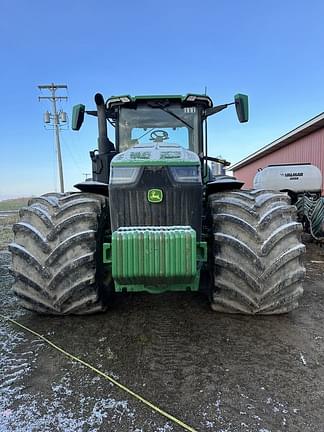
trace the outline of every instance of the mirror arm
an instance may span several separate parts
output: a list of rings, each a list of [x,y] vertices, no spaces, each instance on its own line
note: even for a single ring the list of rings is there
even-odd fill
[[[97,117],[98,116],[97,111],[90,111],[86,110],[85,113],[89,115]]]
[[[203,159],[209,161],[211,161],[222,164],[223,165],[226,167],[226,166],[230,166],[231,164],[231,162],[227,161],[224,159],[217,158],[208,156],[204,156]]]
[[[116,116],[114,112],[110,110],[110,111],[106,109],[105,111],[107,120],[111,119],[115,120],[116,118]],[[98,117],[98,112],[95,110],[86,110],[85,113],[92,116]]]
[[[216,106],[211,108],[207,108],[204,113],[204,118],[206,118],[211,115],[215,114],[225,109],[230,105],[232,105],[236,103],[234,102],[230,103],[229,103]]]

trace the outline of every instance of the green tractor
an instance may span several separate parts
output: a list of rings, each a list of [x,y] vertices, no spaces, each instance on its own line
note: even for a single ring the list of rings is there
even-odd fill
[[[112,97],[105,102],[101,94],[95,94],[96,111],[86,111],[84,105],[75,105],[73,112],[72,129],[79,130],[86,114],[98,117],[98,150],[90,152],[92,163],[92,179],[75,185],[81,191],[62,194],[50,193],[31,199],[28,206],[20,210],[20,220],[14,227],[15,240],[9,247],[12,254],[12,272],[15,277],[14,291],[23,307],[37,312],[61,315],[70,314],[86,314],[106,310],[115,292],[137,292],[162,293],[166,291],[205,291],[209,297],[213,311],[252,314],[275,314],[288,312],[297,306],[303,291],[301,282],[305,271],[301,261],[304,246],[300,241],[301,225],[295,221],[295,210],[286,194],[263,190],[243,190],[243,183],[233,177],[212,174],[208,162],[213,161],[227,165],[226,161],[210,157],[207,150],[207,118],[233,104],[240,122],[248,122],[248,97],[241,94],[236,95],[234,102],[213,107],[212,99],[205,95]],[[108,137],[107,130],[108,122],[115,130],[114,143]]]

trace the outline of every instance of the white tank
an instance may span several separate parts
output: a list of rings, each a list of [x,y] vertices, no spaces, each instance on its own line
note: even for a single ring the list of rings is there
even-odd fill
[[[257,172],[254,178],[253,185],[254,189],[266,189],[282,191],[292,191],[296,193],[307,192],[320,192],[322,185],[322,175],[320,170],[316,166],[309,164],[289,164],[283,165],[270,165]]]

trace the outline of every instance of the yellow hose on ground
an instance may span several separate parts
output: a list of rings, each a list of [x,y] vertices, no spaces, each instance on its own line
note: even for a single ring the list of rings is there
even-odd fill
[[[147,406],[152,409],[156,412],[170,420],[185,430],[192,432],[198,432],[197,430],[186,424],[172,415],[163,410],[146,399],[125,386],[110,376],[99,370],[93,366],[79,358],[61,348],[40,334],[18,322],[17,321],[6,316],[0,314],[0,318],[10,322],[32,334],[36,336],[44,341],[49,345],[69,358],[85,366],[90,369],[97,374],[103,377],[127,393],[143,403]]]

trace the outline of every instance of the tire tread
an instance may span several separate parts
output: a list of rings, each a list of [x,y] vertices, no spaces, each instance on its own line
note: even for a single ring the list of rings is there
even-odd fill
[[[296,209],[292,206],[286,194],[263,190],[242,190],[215,194],[209,196],[209,203],[213,225],[213,234],[214,248],[213,252],[214,278],[214,285],[212,295],[212,308],[217,311],[233,313],[256,314],[274,314],[285,313],[297,307],[299,299],[303,292],[302,283],[305,273],[302,258],[305,247],[300,241],[301,224],[295,221]]]
[[[106,305],[101,294],[102,287],[99,283],[96,276],[97,232],[100,222],[100,218],[108,213],[107,199],[103,196],[86,193],[70,193],[66,194],[50,193],[29,200],[28,207],[24,207],[19,211],[20,219],[13,227],[15,241],[8,246],[12,256],[12,265],[11,272],[16,279],[13,289],[23,307],[41,313],[62,315],[69,314],[86,314],[106,310]]]

